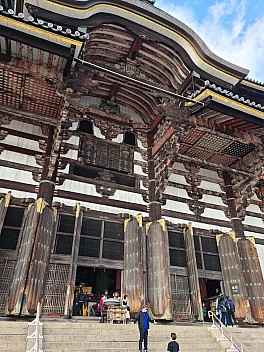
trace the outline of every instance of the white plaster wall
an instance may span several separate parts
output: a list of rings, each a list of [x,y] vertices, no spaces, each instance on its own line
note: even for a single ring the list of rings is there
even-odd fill
[[[207,224],[203,223],[195,222],[191,222],[194,228],[202,229],[206,230],[210,230],[215,229],[219,230],[219,234],[221,232],[228,232],[232,229],[231,228],[218,226],[214,225]],[[190,223],[190,221],[181,219],[174,218],[166,216],[164,218],[174,224],[186,224]]]
[[[8,134],[4,140],[2,140],[2,142],[3,144],[15,146],[26,149],[32,150],[38,152],[43,152],[39,147],[39,143],[36,141],[30,140],[25,138],[14,136],[10,134],[9,135]]]
[[[203,194],[203,198],[200,200],[206,203],[219,205],[224,206],[228,207],[223,203],[222,198],[215,196],[211,195]]]
[[[78,181],[70,180],[65,180],[63,184],[64,185],[57,186],[56,189],[65,190],[71,192],[73,192],[86,195],[93,196],[101,197],[102,196],[98,193],[96,191],[95,185],[91,184],[83,183]]]
[[[147,150],[147,148],[143,146],[142,142],[140,141],[142,140],[137,139],[137,143],[139,148],[143,150]]]
[[[32,198],[36,199],[36,193],[25,192],[23,191],[16,190],[12,190],[5,188],[0,188],[0,193],[6,193],[10,191],[11,191],[11,195],[14,197],[19,198]]]
[[[262,212],[259,207],[259,206],[255,204],[251,204],[245,209],[248,211],[260,214],[262,214]]]
[[[185,177],[183,175],[179,175],[172,173],[171,174],[169,177],[169,181],[172,182],[173,182],[184,185],[188,185],[188,183],[186,181]]]
[[[147,174],[143,172],[142,167],[139,165],[134,165],[134,173],[138,175],[148,176],[147,175]]]
[[[78,152],[79,151],[75,150],[70,149],[67,153],[68,154],[63,155],[63,157],[75,160],[77,160],[78,156]]]
[[[219,220],[229,221],[229,219],[227,218],[222,210],[215,209],[209,208],[205,208],[204,212],[202,214],[203,217],[213,218]]]
[[[201,181],[201,183],[199,187],[200,188],[212,191],[221,193],[225,193],[226,192],[222,191],[219,185],[219,184],[206,181]]]
[[[94,136],[98,138],[105,139],[105,137],[101,132],[101,131],[97,126],[93,125]]]
[[[84,96],[82,96],[79,100],[79,104],[85,106],[92,106],[99,107],[101,103],[101,99],[99,98]]]
[[[24,164],[29,166],[38,167],[38,168],[40,167],[36,162],[35,157],[10,151],[4,150],[0,155],[0,160],[4,160],[21,164]]]
[[[144,190],[148,190],[146,189],[148,188],[144,187],[143,182],[144,181],[140,180],[140,189]]]
[[[11,168],[3,167],[3,165],[0,169],[0,179],[5,179],[7,180],[19,182],[34,185],[38,185],[38,182],[34,181],[32,177],[32,173],[28,171],[19,170]]]
[[[258,218],[250,216],[245,216],[245,220],[243,222],[244,225],[248,225],[255,226],[263,228],[264,224],[263,225],[263,220],[260,218]]]
[[[96,204],[88,202],[78,202],[74,200],[63,198],[54,197],[54,202],[59,202],[69,206],[74,206],[78,203],[80,203],[80,205],[92,210],[98,211],[104,213],[102,212],[117,214],[122,213],[126,213],[135,216],[139,214],[139,213],[138,211],[134,211],[129,209],[116,207],[102,205],[100,204]],[[147,217],[149,216],[149,214],[144,212],[143,211],[142,216]]]
[[[164,193],[169,195],[176,196],[187,199],[191,199],[190,198],[188,195],[186,190],[184,189],[176,188],[178,187],[167,186],[164,192]]]
[[[223,180],[219,177],[217,172],[215,171],[205,169],[201,168],[198,173],[199,175],[207,177],[214,179],[216,179],[216,181],[220,181]]]
[[[69,130],[74,131],[76,131],[78,127],[79,124],[78,121],[74,121],[72,124],[72,125],[69,129]]]
[[[187,171],[183,164],[178,162],[175,162],[172,167],[172,169],[174,169],[180,171],[187,172]]]
[[[145,162],[143,158],[142,157],[141,153],[140,153],[136,151],[134,151],[134,160],[141,161],[141,162]]]
[[[193,214],[193,212],[191,212],[187,204],[175,201],[169,200],[167,200],[166,203],[167,204],[162,207],[164,209],[171,210],[177,212],[188,214]]]
[[[256,248],[258,255],[261,268],[263,277],[264,275],[264,245],[256,244]]]
[[[141,194],[134,193],[121,190],[116,190],[115,194],[114,195],[109,197],[109,199],[113,199],[117,200],[131,203],[138,204],[146,205],[147,204],[143,199]]]
[[[123,142],[124,136],[124,134],[122,133],[120,134],[118,134],[116,138],[112,139],[112,142],[119,143],[119,144]]]
[[[71,136],[67,142],[67,144],[71,144],[75,146],[79,146],[79,140],[81,139],[77,136]]]
[[[43,136],[43,134],[41,128],[39,126],[31,124],[27,124],[27,123],[15,120],[12,120],[8,126],[8,128],[27,133],[32,134],[38,136]]]

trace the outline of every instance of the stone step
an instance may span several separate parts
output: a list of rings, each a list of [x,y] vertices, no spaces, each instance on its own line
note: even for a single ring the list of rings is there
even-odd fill
[[[66,335],[51,334],[53,335],[48,334],[43,330],[43,334],[45,337],[45,341],[49,342],[56,341],[60,338],[63,342],[72,341],[77,341],[92,342],[97,341],[106,342],[110,341],[111,342],[133,341],[137,341],[139,337],[139,333],[135,334],[123,334],[117,333],[109,335],[99,335],[101,334],[96,335],[82,334],[78,333],[78,335],[72,334],[69,330]],[[201,335],[186,334],[184,335],[178,333],[178,339],[182,341],[182,342],[195,341],[199,340],[199,342],[206,342],[210,337],[210,335],[205,334],[201,336]],[[170,338],[170,334],[154,334],[150,332],[149,335],[149,341],[157,342],[162,341],[166,341]]]

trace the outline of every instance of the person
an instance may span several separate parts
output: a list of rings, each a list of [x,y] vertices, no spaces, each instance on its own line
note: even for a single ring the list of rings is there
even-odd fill
[[[138,323],[139,333],[140,333],[139,344],[139,351],[142,352],[142,344],[144,340],[144,351],[146,352],[147,350],[148,342],[148,338],[149,322],[156,323],[154,319],[153,321],[149,316],[148,311],[148,306],[145,304],[144,304],[141,310],[136,316],[134,320],[134,324]]]
[[[99,300],[100,312],[100,323],[104,323],[104,305],[103,307],[105,300],[109,299],[108,298],[108,290],[105,290],[105,292],[101,297],[100,302]]]
[[[115,299],[120,301],[119,293],[118,292],[114,292],[113,297]]]
[[[130,308],[128,304],[127,297],[127,295],[124,295],[123,298],[122,305],[125,306],[126,306],[126,323],[128,323],[128,321],[130,318]]]
[[[228,325],[232,325],[232,327],[237,324],[234,314],[235,312],[235,305],[233,301],[230,297],[231,296],[226,296],[225,304],[226,310],[227,308],[227,313]]]
[[[218,304],[218,309],[221,314],[220,313],[221,317],[221,321],[223,325],[224,324],[226,326],[228,325],[228,321],[227,310],[225,304],[225,300],[223,295],[220,295],[220,296]]]
[[[85,295],[82,288],[81,288],[78,295],[78,305],[79,315],[82,316],[83,314],[83,308],[85,300]]]
[[[204,322],[207,322],[208,321],[207,308],[204,302],[202,304],[203,318]]]
[[[177,335],[175,333],[171,333],[171,340],[173,340],[168,343],[167,351],[172,352],[179,352],[179,345],[177,341],[176,342]]]

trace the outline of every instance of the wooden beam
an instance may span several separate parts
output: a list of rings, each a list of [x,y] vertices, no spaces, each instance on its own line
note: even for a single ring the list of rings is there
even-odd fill
[[[171,139],[175,132],[173,128],[171,126],[165,133],[161,139],[157,142],[155,146],[152,147],[152,156],[153,156],[164,146],[167,141]]]

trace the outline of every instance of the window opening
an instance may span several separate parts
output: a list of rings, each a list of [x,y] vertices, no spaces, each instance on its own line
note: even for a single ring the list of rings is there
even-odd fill
[[[135,133],[129,132],[125,132],[124,135],[124,141],[123,141],[124,143],[129,145],[136,146],[136,137]]]
[[[3,226],[0,237],[0,248],[5,249],[17,250],[16,249],[17,245],[20,231],[25,209],[23,208],[15,207],[9,206],[11,207],[8,207],[4,221]]]
[[[91,121],[84,120],[80,120],[79,124],[78,131],[93,135],[93,125]]]

